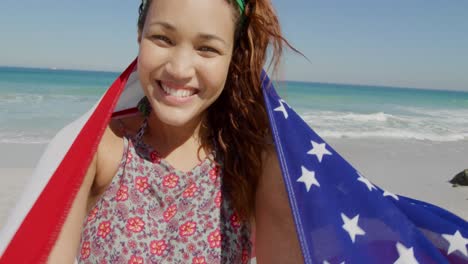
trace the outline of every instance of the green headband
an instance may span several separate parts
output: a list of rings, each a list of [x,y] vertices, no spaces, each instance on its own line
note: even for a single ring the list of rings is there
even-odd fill
[[[236,0],[238,5],[241,12],[241,14],[243,14],[245,9],[245,7],[244,0]],[[142,4],[144,5],[146,4],[145,2],[147,1],[143,0],[142,0]]]
[[[243,14],[245,9],[245,7],[244,0],[236,0],[238,5],[241,12],[241,14]]]

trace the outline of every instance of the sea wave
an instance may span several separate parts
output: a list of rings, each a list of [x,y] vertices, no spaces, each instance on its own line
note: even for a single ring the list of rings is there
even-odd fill
[[[433,133],[418,133],[414,131],[403,131],[405,130],[397,131],[369,131],[365,132],[359,131],[340,131],[320,130],[322,131],[317,131],[322,137],[327,138],[351,138],[360,139],[371,138],[394,139],[424,140],[436,142],[446,142],[463,141],[468,140],[468,133],[464,134],[456,134],[440,135]]]
[[[464,118],[467,122],[468,120],[466,117],[468,116],[468,108],[457,108],[449,109],[445,108],[437,109],[431,109],[418,107],[402,106],[397,106],[396,109],[406,112],[410,114],[421,116],[427,116],[441,118]]]
[[[59,94],[44,94],[22,93],[8,93],[6,94],[0,94],[0,105],[6,106],[10,105],[27,104],[44,104],[46,105],[54,102],[55,101],[59,101],[72,103],[79,102],[93,102],[97,101],[100,97],[92,96],[75,95]]]
[[[347,121],[370,122],[385,122],[395,117],[389,114],[382,112],[372,113],[368,114],[364,114],[348,112],[337,114],[337,112],[329,111],[321,111],[320,116],[329,120],[342,121]],[[309,118],[318,114],[314,113],[307,113],[303,114],[304,118]]]
[[[53,137],[53,135],[39,135],[32,133],[23,133],[18,135],[10,134],[12,133],[3,134],[5,133],[0,133],[0,144],[4,143],[25,144],[45,144],[50,142]]]
[[[464,114],[464,110],[459,111],[453,110],[429,110],[411,114],[405,113],[396,114],[392,113],[379,112],[364,114],[366,113],[360,113],[333,111],[307,111],[300,114],[305,121],[322,136],[333,138],[370,138],[375,137],[382,138],[405,139],[411,139],[437,141],[451,141],[468,140],[468,119]]]
[[[34,94],[24,94],[15,93],[11,94],[6,94],[0,95],[0,104],[10,104],[29,103],[39,103],[43,102],[44,98],[44,95]]]

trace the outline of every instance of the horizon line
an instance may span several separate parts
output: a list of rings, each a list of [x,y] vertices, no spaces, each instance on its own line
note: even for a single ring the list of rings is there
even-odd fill
[[[401,86],[381,84],[369,83],[351,83],[336,81],[316,81],[294,80],[285,80],[271,79],[275,82],[281,83],[282,82],[310,83],[315,84],[338,85],[346,85],[366,87],[386,88],[399,89],[406,89],[434,91],[443,91],[468,93],[468,86],[466,89],[452,88],[433,88],[423,87]],[[48,67],[42,67],[20,66],[0,65],[0,68],[5,68],[28,69],[44,70],[53,71],[69,71],[92,72],[96,72],[114,74],[119,75],[124,69],[120,71],[116,70],[87,69],[70,68]]]

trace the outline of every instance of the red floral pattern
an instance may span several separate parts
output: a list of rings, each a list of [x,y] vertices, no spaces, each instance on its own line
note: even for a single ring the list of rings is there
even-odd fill
[[[128,199],[128,187],[124,185],[120,185],[120,187],[118,191],[117,192],[116,200],[119,201],[124,201]]]
[[[159,156],[156,151],[152,151],[150,154],[150,160],[154,163],[160,163],[160,159],[161,160]]]
[[[135,255],[132,255],[129,261],[128,260],[128,264],[142,264],[144,263],[143,258]]]
[[[218,206],[218,209],[221,205],[222,198],[222,194],[221,191],[218,191],[215,198],[214,202],[217,208]]]
[[[145,224],[143,220],[142,219],[138,217],[133,217],[135,218],[130,218],[127,222],[126,228],[130,231],[136,233],[141,232],[143,229]]]
[[[198,190],[198,186],[197,188],[196,184],[192,183],[183,193],[183,197],[185,198],[189,198],[193,197]]]
[[[222,171],[208,157],[189,172],[183,172],[175,169],[157,154],[151,147],[136,139],[123,138],[126,154],[122,160],[118,171],[108,188],[90,211],[84,224],[80,245],[78,263],[127,263],[132,264],[155,263],[248,263],[250,259],[250,229],[247,223],[241,222],[222,192]]]
[[[165,221],[167,222],[173,218],[177,212],[177,206],[174,204],[172,205],[164,212],[164,216],[163,216]]]
[[[244,249],[242,252],[242,264],[246,264],[249,263],[250,259],[250,253],[249,251]]]
[[[221,236],[220,231],[221,230],[217,229],[216,230],[210,233],[208,237],[208,241],[211,248],[219,248],[221,244]]]
[[[167,243],[163,240],[160,240],[156,241],[152,241],[150,245],[150,250],[151,254],[158,255],[158,256],[162,256],[164,252],[167,248]]]
[[[110,221],[105,221],[103,222],[99,225],[97,234],[99,237],[106,238],[106,237],[110,232],[111,231],[110,226]]]
[[[238,213],[233,213],[230,219],[230,222],[232,227],[237,230],[237,228],[241,227],[241,223],[237,214]]]
[[[197,257],[193,258],[192,264],[206,264],[206,262],[205,257]]]
[[[97,214],[98,208],[96,207],[94,207],[88,215],[87,220],[89,222],[95,219]]]
[[[196,223],[192,221],[187,221],[187,222],[180,226],[179,229],[179,235],[183,237],[189,236],[193,234],[195,232],[196,228]]]
[[[175,188],[177,185],[179,181],[179,177],[177,175],[173,174],[168,174],[170,175],[165,176],[163,182],[163,186],[170,188]]]
[[[128,163],[132,161],[131,160],[133,159],[133,156],[131,152],[128,152],[127,158],[126,162]]]
[[[148,182],[148,178],[146,177],[136,177],[135,183],[136,187],[140,192],[144,192],[149,187]]]
[[[90,242],[85,242],[82,244],[81,251],[81,259],[87,259],[90,255]]]
[[[218,171],[218,167],[215,167],[209,171],[210,180],[213,182],[216,182],[217,179],[219,174]]]

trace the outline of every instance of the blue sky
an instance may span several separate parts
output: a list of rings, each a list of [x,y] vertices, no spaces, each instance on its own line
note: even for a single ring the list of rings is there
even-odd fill
[[[387,85],[392,86],[468,90],[468,1],[402,0],[383,1],[369,0],[352,1],[322,0],[273,0],[281,21],[286,38],[309,58],[310,62],[291,52],[286,52],[280,78],[291,80],[343,83]],[[0,0],[0,30],[1,34],[0,65],[121,71],[137,55],[136,34],[136,25],[138,1],[133,0],[21,0]]]

